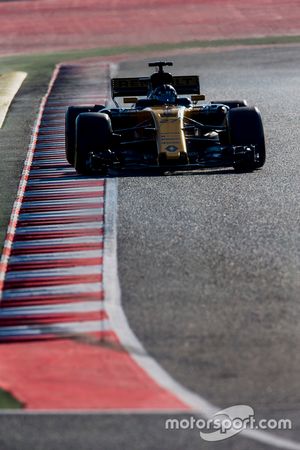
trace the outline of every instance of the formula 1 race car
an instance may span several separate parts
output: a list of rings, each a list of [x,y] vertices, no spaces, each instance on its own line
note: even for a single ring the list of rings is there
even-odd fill
[[[197,103],[206,99],[200,92],[199,76],[173,76],[164,70],[164,66],[173,66],[171,62],[158,61],[148,65],[159,69],[149,77],[129,78],[115,78],[111,80],[111,107],[99,105],[82,107],[69,106],[66,115],[66,158],[79,174],[106,173],[109,168],[140,167],[154,167],[166,170],[177,170],[212,167],[232,167],[237,171],[251,171],[263,167],[265,160],[265,145],[264,132],[260,112],[256,107],[248,107],[246,101],[216,101]],[[123,96],[123,103],[129,107],[119,105],[115,99]]]

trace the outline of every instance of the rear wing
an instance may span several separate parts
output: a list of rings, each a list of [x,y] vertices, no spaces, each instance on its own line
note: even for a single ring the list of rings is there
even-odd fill
[[[112,98],[118,97],[135,96],[147,96],[150,90],[150,77],[140,77],[138,78],[115,78],[111,80],[111,86]],[[198,76],[173,76],[173,85],[179,95],[183,95],[200,94],[200,84]]]

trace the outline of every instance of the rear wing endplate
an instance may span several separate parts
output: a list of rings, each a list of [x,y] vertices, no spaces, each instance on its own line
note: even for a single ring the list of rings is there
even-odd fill
[[[111,86],[112,98],[118,97],[135,96],[147,96],[150,90],[150,77],[141,77],[139,78],[113,78],[111,81]],[[198,76],[173,76],[173,85],[179,95],[183,95],[200,94],[200,84]]]

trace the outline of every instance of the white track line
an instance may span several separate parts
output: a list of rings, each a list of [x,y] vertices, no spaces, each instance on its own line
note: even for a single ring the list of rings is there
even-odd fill
[[[105,209],[105,224],[104,265],[103,282],[105,293],[105,304],[112,327],[117,333],[121,343],[126,349],[136,363],[145,370],[154,381],[163,388],[172,393],[184,403],[190,406],[195,413],[205,418],[211,418],[213,414],[223,409],[214,405],[199,395],[195,394],[184,387],[174,380],[154,359],[149,356],[144,348],[131,329],[129,325],[121,304],[121,294],[118,275],[117,256],[117,179],[107,179],[106,184]],[[244,430],[241,435],[266,444],[274,448],[293,450],[300,450],[300,444],[296,442],[283,438],[267,432],[252,430]]]

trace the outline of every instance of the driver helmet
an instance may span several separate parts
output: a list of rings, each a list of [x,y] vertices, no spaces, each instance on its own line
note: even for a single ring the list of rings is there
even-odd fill
[[[177,95],[176,91],[174,87],[170,85],[163,85],[156,88],[151,95],[151,99],[152,99],[156,100],[165,104],[176,104],[177,99]]]

